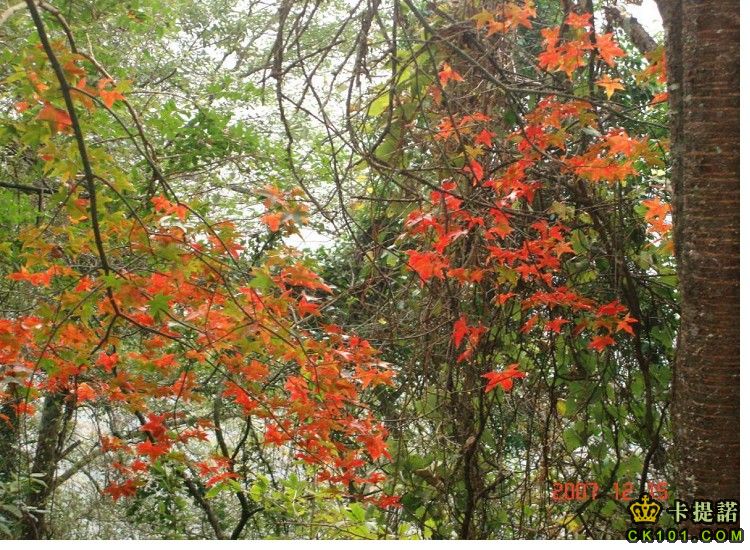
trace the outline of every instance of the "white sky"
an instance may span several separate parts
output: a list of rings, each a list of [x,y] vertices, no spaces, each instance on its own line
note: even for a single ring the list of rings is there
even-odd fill
[[[652,36],[654,36],[663,30],[663,24],[658,9],[654,0],[643,0],[642,5],[628,5],[626,8],[629,13],[637,19]]]

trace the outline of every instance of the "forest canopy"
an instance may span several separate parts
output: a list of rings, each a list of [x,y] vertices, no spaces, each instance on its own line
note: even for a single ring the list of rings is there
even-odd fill
[[[664,34],[647,30],[628,10],[641,2],[544,0],[441,1],[401,0],[127,0],[31,0],[2,7],[0,26],[0,530],[4,538],[205,538],[521,539],[620,538],[631,521],[628,506],[644,492],[665,503],[676,479],[669,409],[679,312],[670,176],[670,125]]]

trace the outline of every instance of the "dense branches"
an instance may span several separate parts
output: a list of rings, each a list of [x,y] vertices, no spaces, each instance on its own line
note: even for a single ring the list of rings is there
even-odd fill
[[[626,499],[671,480],[667,407],[677,301],[667,188],[663,50],[620,12],[548,1],[448,2],[250,2],[239,9],[224,1],[169,3],[147,0],[129,4],[28,3],[31,19],[17,11],[2,16],[15,33],[3,35],[5,124],[0,191],[18,210],[0,212],[3,282],[0,352],[3,446],[3,497],[22,518],[26,536],[165,537],[561,538],[618,536],[626,520]],[[88,526],[69,526],[65,514],[97,516]],[[11,537],[22,533],[12,513],[3,524]],[[86,498],[74,504],[66,487],[85,487]],[[118,512],[111,521],[99,516],[96,503]]]

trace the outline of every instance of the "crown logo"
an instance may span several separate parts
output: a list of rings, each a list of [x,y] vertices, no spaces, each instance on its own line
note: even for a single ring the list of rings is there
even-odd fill
[[[633,502],[629,507],[629,512],[634,523],[656,523],[662,510],[661,504],[654,500],[646,493],[642,493],[638,501]]]

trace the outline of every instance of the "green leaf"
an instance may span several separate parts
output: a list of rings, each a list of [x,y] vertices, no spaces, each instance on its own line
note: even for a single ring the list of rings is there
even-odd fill
[[[349,505],[348,514],[355,522],[362,523],[366,520],[366,512],[364,508],[358,503],[353,503]]]
[[[249,283],[249,287],[265,291],[272,287],[274,283],[268,274],[262,272],[258,272]]]
[[[376,117],[383,113],[388,106],[390,102],[390,93],[386,93],[382,95],[373,100],[369,107],[368,112],[368,116]]]
[[[119,290],[124,283],[122,279],[118,277],[118,275],[114,273],[110,273],[101,277],[105,284],[107,288],[110,288],[114,290]]]
[[[574,427],[566,429],[563,434],[563,438],[566,448],[570,453],[583,445],[583,443],[575,428]]]
[[[158,319],[162,313],[167,313],[169,310],[169,303],[170,297],[166,295],[160,294],[156,294],[153,299],[148,302],[149,310],[150,314],[156,319]]]

